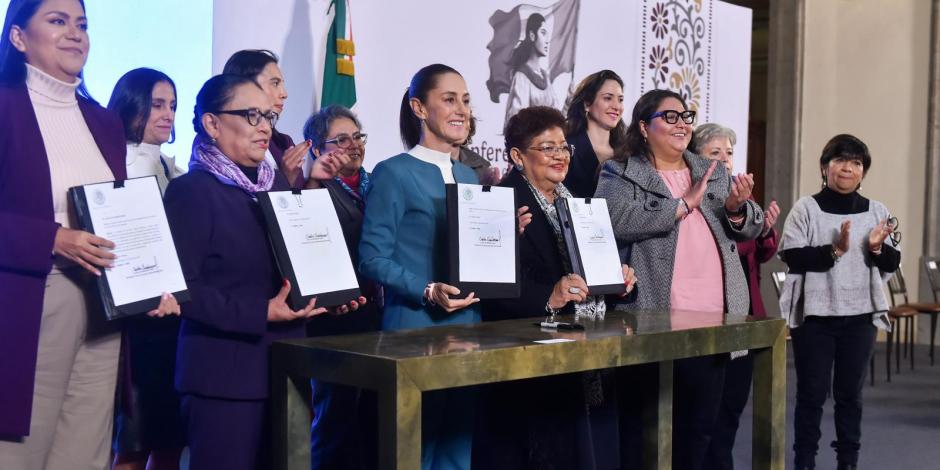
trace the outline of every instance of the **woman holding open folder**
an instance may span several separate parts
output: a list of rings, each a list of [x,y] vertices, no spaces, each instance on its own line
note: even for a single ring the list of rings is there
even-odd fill
[[[304,337],[304,320],[327,310],[316,307],[314,298],[300,310],[293,310],[285,301],[292,285],[281,277],[272,252],[256,192],[290,189],[287,179],[265,162],[265,154],[277,114],[260,86],[249,78],[224,74],[213,77],[203,85],[196,99],[194,125],[197,135],[194,141],[189,173],[171,181],[165,196],[167,213],[192,299],[182,307],[182,322],[177,353],[176,387],[182,394],[182,413],[187,424],[191,469],[256,469],[270,466],[261,444],[269,438],[263,427],[267,410],[269,345],[279,339]]]
[[[536,379],[486,387],[474,455],[479,468],[568,468],[601,469],[619,468],[617,416],[612,384],[606,374],[590,373]],[[504,131],[506,147],[514,165],[499,185],[515,188],[518,207],[528,207],[533,219],[519,240],[521,267],[521,292],[518,298],[483,301],[483,318],[487,321],[574,313],[588,317],[602,316],[606,310],[604,296],[592,296],[584,280],[573,272],[554,203],[557,198],[573,197],[563,183],[569,167],[572,149],[565,139],[565,117],[555,108],[539,106],[522,109],[510,118]],[[632,291],[636,280],[631,269],[623,264],[623,273],[628,292]]]
[[[400,125],[403,143],[410,150],[379,163],[374,170],[359,248],[359,268],[362,274],[384,285],[386,298],[382,324],[384,329],[393,330],[448,324],[479,322],[480,316],[477,297],[442,282],[447,272],[447,231],[445,201],[445,183],[478,183],[474,170],[451,159],[452,152],[468,139],[470,112],[468,88],[462,76],[452,68],[439,63],[423,67],[414,76],[401,102]],[[473,396],[465,390],[425,393],[422,418],[422,467],[426,469],[469,469],[473,408]]]
[[[88,20],[81,0],[14,0],[9,3],[0,43],[0,110],[5,122],[0,128],[0,292],[0,442],[0,469],[48,469],[105,468],[109,463],[113,408],[121,330],[115,325],[107,325],[96,296],[95,276],[113,262],[112,242],[73,227],[68,208],[67,190],[73,186],[125,178],[125,145],[120,120],[91,99],[81,79],[89,51]]]

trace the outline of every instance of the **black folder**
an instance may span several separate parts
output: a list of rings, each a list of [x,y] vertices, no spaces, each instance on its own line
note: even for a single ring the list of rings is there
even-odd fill
[[[291,289],[288,295],[288,303],[293,310],[304,309],[313,297],[317,298],[316,307],[333,307],[343,305],[359,298],[361,294],[359,287],[336,291],[315,293],[306,296],[301,293],[293,262],[289,256],[286,244],[275,214],[271,198],[268,192],[258,192],[256,194],[262,211],[270,241],[281,276],[289,280],[291,284]],[[302,260],[308,263],[317,263],[319,260]],[[300,194],[302,190],[294,189],[294,194]],[[323,266],[322,269],[330,269],[330,266]],[[334,211],[333,217],[337,217]],[[343,243],[345,248],[345,237]]]
[[[572,222],[570,207],[568,203],[568,199],[559,197],[554,201],[562,231],[563,238],[568,252],[573,273],[577,274],[583,278],[587,284],[591,295],[622,294],[626,292],[626,286],[623,282],[616,284],[599,285],[591,284],[589,279],[587,279],[577,239]],[[584,203],[591,204],[591,198],[586,198]]]
[[[115,305],[106,270],[101,269],[102,275],[97,277],[97,288],[106,317],[110,320],[145,313],[158,307],[161,300],[159,296],[121,305]],[[89,209],[88,198],[84,186],[77,186],[68,189],[68,195],[78,222],[81,229],[91,233],[95,233]],[[190,292],[187,289],[172,293],[180,305],[191,300]],[[123,188],[125,180],[118,180],[113,182],[114,188]],[[157,179],[153,175],[144,178],[150,178]],[[162,197],[158,192],[157,197]]]
[[[483,299],[514,298],[520,296],[520,268],[519,243],[516,239],[518,231],[518,220],[515,216],[516,208],[516,196],[513,192],[512,208],[506,208],[512,211],[515,222],[514,227],[515,233],[511,234],[515,242],[514,258],[515,272],[515,282],[511,283],[497,282],[464,282],[459,279],[460,268],[459,245],[460,222],[458,216],[459,197],[457,184],[446,184],[446,201],[448,232],[448,246],[449,274],[448,284],[455,286],[461,291],[461,296],[465,296],[471,292],[475,292],[475,297]],[[482,192],[489,192],[492,186],[482,186]]]

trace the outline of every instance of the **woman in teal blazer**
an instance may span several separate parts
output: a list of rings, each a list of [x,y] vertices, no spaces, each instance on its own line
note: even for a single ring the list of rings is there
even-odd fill
[[[383,316],[383,330],[395,330],[451,324],[480,322],[480,310],[473,292],[460,299],[449,296],[465,296],[457,288],[438,281],[446,277],[448,252],[445,195],[445,183],[479,183],[473,169],[451,159],[452,150],[467,140],[471,116],[466,83],[457,71],[445,65],[432,64],[417,71],[403,98],[400,117],[402,139],[408,151],[379,163],[374,170],[359,249],[361,273],[385,286],[386,301]],[[463,390],[426,393],[423,398],[422,429],[422,469],[469,469],[473,414],[473,394]]]

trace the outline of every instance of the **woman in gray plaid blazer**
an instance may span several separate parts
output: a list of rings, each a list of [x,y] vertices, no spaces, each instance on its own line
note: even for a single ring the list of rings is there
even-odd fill
[[[692,135],[695,112],[689,110],[681,96],[669,90],[652,90],[641,97],[634,107],[625,148],[603,166],[595,196],[607,199],[616,238],[623,254],[629,253],[629,264],[634,267],[638,283],[636,302],[616,306],[626,310],[668,310],[720,311],[746,315],[749,308],[748,286],[738,257],[736,242],[755,238],[763,227],[763,212],[757,204],[748,200],[753,186],[752,175],[729,176],[724,167],[687,151]],[[675,363],[675,402],[674,469],[700,469],[712,433],[720,401],[726,355],[681,360]],[[676,272],[681,282],[673,282]]]

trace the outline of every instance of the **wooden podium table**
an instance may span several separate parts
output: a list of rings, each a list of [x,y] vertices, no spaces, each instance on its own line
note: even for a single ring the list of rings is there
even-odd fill
[[[747,321],[742,317],[682,311],[629,313],[610,311],[603,320],[585,321],[585,331],[563,332],[538,328],[530,319],[294,340],[275,343],[272,347],[272,413],[275,469],[309,470],[310,418],[308,406],[289,381],[313,379],[377,390],[379,406],[379,462],[383,469],[420,469],[422,393],[426,391],[649,363],[659,363],[659,378],[657,399],[645,406],[644,461],[648,469],[671,469],[673,360],[750,349],[755,356],[752,399],[753,407],[753,470],[784,470],[786,349],[784,320],[778,319]]]

